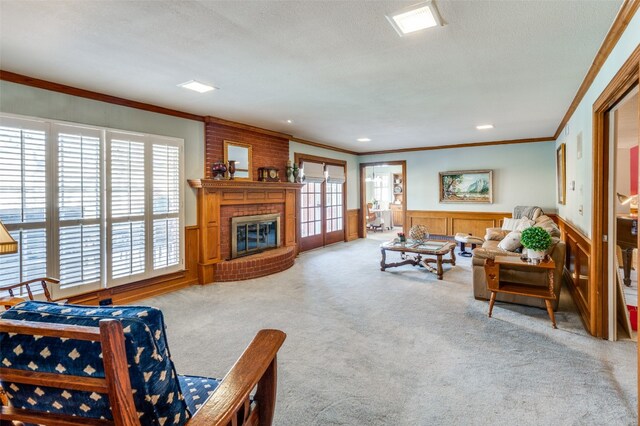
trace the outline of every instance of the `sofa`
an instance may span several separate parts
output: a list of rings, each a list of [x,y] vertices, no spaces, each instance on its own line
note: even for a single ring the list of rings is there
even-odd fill
[[[513,256],[520,257],[525,249],[507,250],[501,247],[501,241],[507,237],[511,231],[503,228],[488,228],[483,245],[473,250],[472,266],[474,298],[478,300],[489,300],[492,293],[488,292],[484,267],[485,261],[500,256]],[[514,209],[514,219],[525,217],[536,223],[531,226],[539,226],[544,228],[551,234],[553,243],[548,252],[549,256],[554,260],[556,266],[553,272],[554,282],[554,292],[557,298],[552,301],[552,308],[557,311],[558,302],[561,289],[566,250],[565,244],[560,238],[560,231],[552,220],[540,210],[526,209],[519,206]],[[503,267],[500,273],[501,280],[534,285],[547,286],[546,271],[537,270],[524,266]],[[497,301],[531,306],[546,309],[545,299],[501,293],[497,293],[496,297]],[[516,213],[523,211],[530,213],[524,216]]]

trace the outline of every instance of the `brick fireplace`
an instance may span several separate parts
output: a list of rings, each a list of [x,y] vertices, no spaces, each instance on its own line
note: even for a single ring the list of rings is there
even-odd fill
[[[188,181],[191,186],[198,189],[198,211],[199,245],[198,274],[200,284],[215,282],[239,280],[260,277],[284,270],[292,266],[298,251],[297,216],[301,184],[278,182],[235,181],[226,180],[220,181],[204,179]],[[279,247],[241,257],[232,258],[232,222],[234,218],[250,217],[259,215],[271,215],[278,217],[280,226]]]

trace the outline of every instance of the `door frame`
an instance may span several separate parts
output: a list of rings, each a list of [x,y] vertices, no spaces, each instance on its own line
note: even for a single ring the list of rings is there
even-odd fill
[[[598,98],[593,105],[593,193],[592,216],[592,235],[589,295],[590,301],[590,317],[588,322],[589,330],[596,337],[608,338],[608,292],[609,278],[608,255],[609,245],[604,239],[610,239],[608,235],[609,229],[609,161],[610,137],[609,114],[615,105],[640,83],[640,46],[638,46],[623,65]],[[640,118],[640,106],[638,113]]]
[[[402,165],[403,193],[403,200],[401,204],[403,212],[403,231],[404,233],[407,225],[407,197],[408,193],[407,189],[408,185],[406,173],[406,160],[395,160],[393,161],[380,161],[376,162],[360,163],[359,167],[360,173],[360,213],[358,223],[359,221],[359,238],[366,238],[366,222],[365,218],[366,214],[366,190],[364,169],[368,167],[388,165]]]
[[[345,167],[344,168],[345,174],[345,181],[343,184],[342,210],[343,224],[344,242],[348,242],[347,235],[347,197],[348,165],[347,161],[336,159],[295,152],[294,155],[294,161],[298,166],[303,161],[307,161]],[[324,201],[326,198],[326,179],[322,186],[321,196],[323,201],[323,208],[321,209],[322,221],[322,233],[323,247],[327,245],[326,238],[326,214],[324,206]],[[301,228],[301,216],[300,212],[297,212],[297,227],[299,231]],[[298,236],[300,242],[301,240],[301,231]]]

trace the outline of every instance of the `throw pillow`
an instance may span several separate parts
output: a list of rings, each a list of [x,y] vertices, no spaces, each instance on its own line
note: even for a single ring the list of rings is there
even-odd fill
[[[512,231],[498,244],[498,248],[511,252],[515,252],[521,245],[521,233],[516,231]]]
[[[492,240],[496,241],[500,241],[505,237],[508,232],[499,228],[488,228],[485,235],[484,239],[488,241]]]
[[[535,223],[535,221],[529,219],[527,217],[519,219],[519,222],[515,228],[514,231],[521,232],[526,229],[533,226]]]
[[[502,228],[503,230],[512,231],[516,230],[516,228],[519,224],[521,219],[505,218],[503,219]]]
[[[535,225],[544,229],[553,237],[560,237],[561,233],[555,222],[547,215],[543,215],[539,217],[535,220]]]

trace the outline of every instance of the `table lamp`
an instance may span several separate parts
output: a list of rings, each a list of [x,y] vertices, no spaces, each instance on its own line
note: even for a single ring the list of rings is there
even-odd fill
[[[16,253],[18,250],[18,244],[11,236],[6,228],[0,220],[0,255]]]

